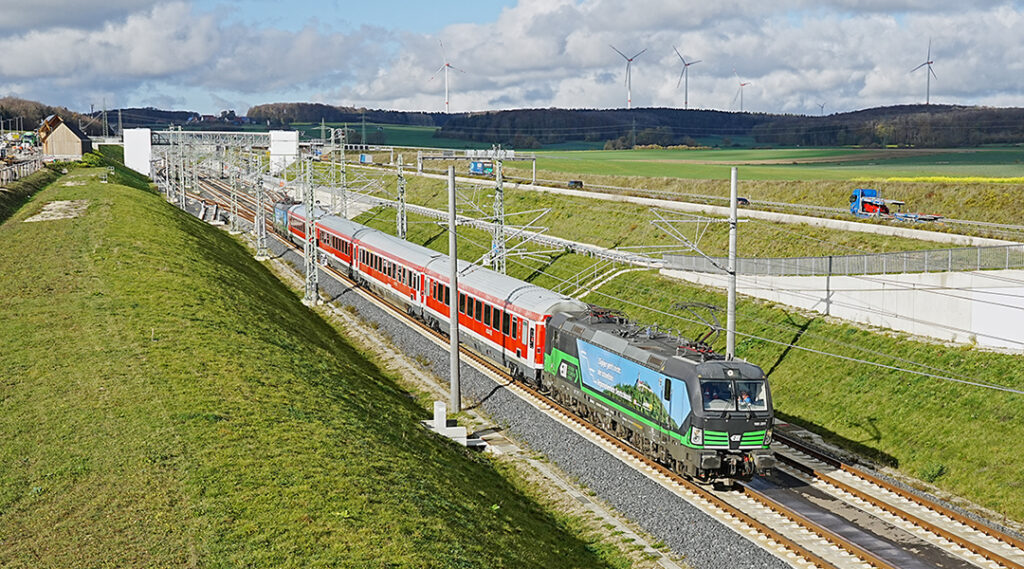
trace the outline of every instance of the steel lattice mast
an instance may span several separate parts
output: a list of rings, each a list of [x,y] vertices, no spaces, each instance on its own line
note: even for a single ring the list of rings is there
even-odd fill
[[[403,170],[404,162],[401,152],[398,157],[397,170],[397,202],[396,225],[396,231],[399,238],[405,239],[407,235],[406,189],[406,182]]]
[[[269,258],[267,247],[266,220],[265,215],[263,172],[262,167],[262,159],[257,155],[257,174],[255,180],[255,188],[257,200],[257,208],[255,216],[253,229],[255,236],[256,255],[257,260],[265,260]]]
[[[318,303],[318,273],[316,233],[315,229],[316,215],[314,188],[312,181],[312,160],[307,158],[302,161],[302,168],[304,200],[306,214],[304,250],[305,260],[305,293],[303,299],[303,303],[310,307]]]
[[[492,238],[492,268],[503,275],[506,271],[506,263],[504,225],[505,221],[502,166],[503,162],[500,157],[501,150],[497,149],[496,153],[495,168],[496,184],[493,208],[494,218],[494,226]]]

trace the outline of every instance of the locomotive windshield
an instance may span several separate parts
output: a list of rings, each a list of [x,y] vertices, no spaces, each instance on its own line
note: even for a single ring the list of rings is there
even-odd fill
[[[767,411],[768,405],[764,380],[701,380],[701,387],[704,410],[713,411]]]

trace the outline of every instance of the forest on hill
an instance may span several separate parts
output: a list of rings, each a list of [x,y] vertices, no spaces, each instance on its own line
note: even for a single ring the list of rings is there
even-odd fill
[[[750,136],[758,146],[858,146],[957,147],[1024,142],[1024,109],[973,107],[946,105],[903,105],[822,116],[785,115],[657,108],[626,110],[576,110],[556,109],[503,111],[453,116],[439,131],[438,136],[478,141],[510,144],[520,149],[577,140],[604,141],[607,149],[628,148],[637,145],[695,145],[697,140],[714,137],[729,145],[729,137]]]
[[[697,145],[702,143],[729,146],[735,137],[746,137],[761,146],[847,146],[967,147],[985,144],[1008,144],[1024,142],[1024,109],[956,106],[952,105],[904,105],[869,109],[823,116],[792,115],[664,108],[612,109],[523,109],[452,114],[361,109],[313,103],[270,103],[249,108],[249,119],[276,127],[286,127],[292,123],[341,122],[360,122],[438,127],[436,137],[506,145],[515,148],[526,149],[575,141],[603,143],[609,149],[628,148],[639,145]]]
[[[320,103],[270,103],[253,106],[248,109],[247,115],[250,120],[279,128],[294,123],[318,123],[322,121],[336,123],[365,121],[371,123],[440,127],[451,116],[444,113],[412,112],[332,106]]]

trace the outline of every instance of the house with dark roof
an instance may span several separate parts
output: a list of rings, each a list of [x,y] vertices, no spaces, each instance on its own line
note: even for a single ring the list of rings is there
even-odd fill
[[[39,135],[43,150],[43,154],[47,157],[59,160],[79,160],[85,154],[91,152],[92,148],[91,140],[76,126],[63,120],[57,115],[49,115],[43,122],[39,129]]]

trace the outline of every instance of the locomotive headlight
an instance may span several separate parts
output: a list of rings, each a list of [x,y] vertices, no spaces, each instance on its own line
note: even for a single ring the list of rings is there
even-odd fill
[[[691,443],[697,445],[703,445],[703,431],[701,428],[693,427],[691,429]]]
[[[772,427],[770,427],[766,430],[764,440],[764,445],[770,445],[772,441]]]

